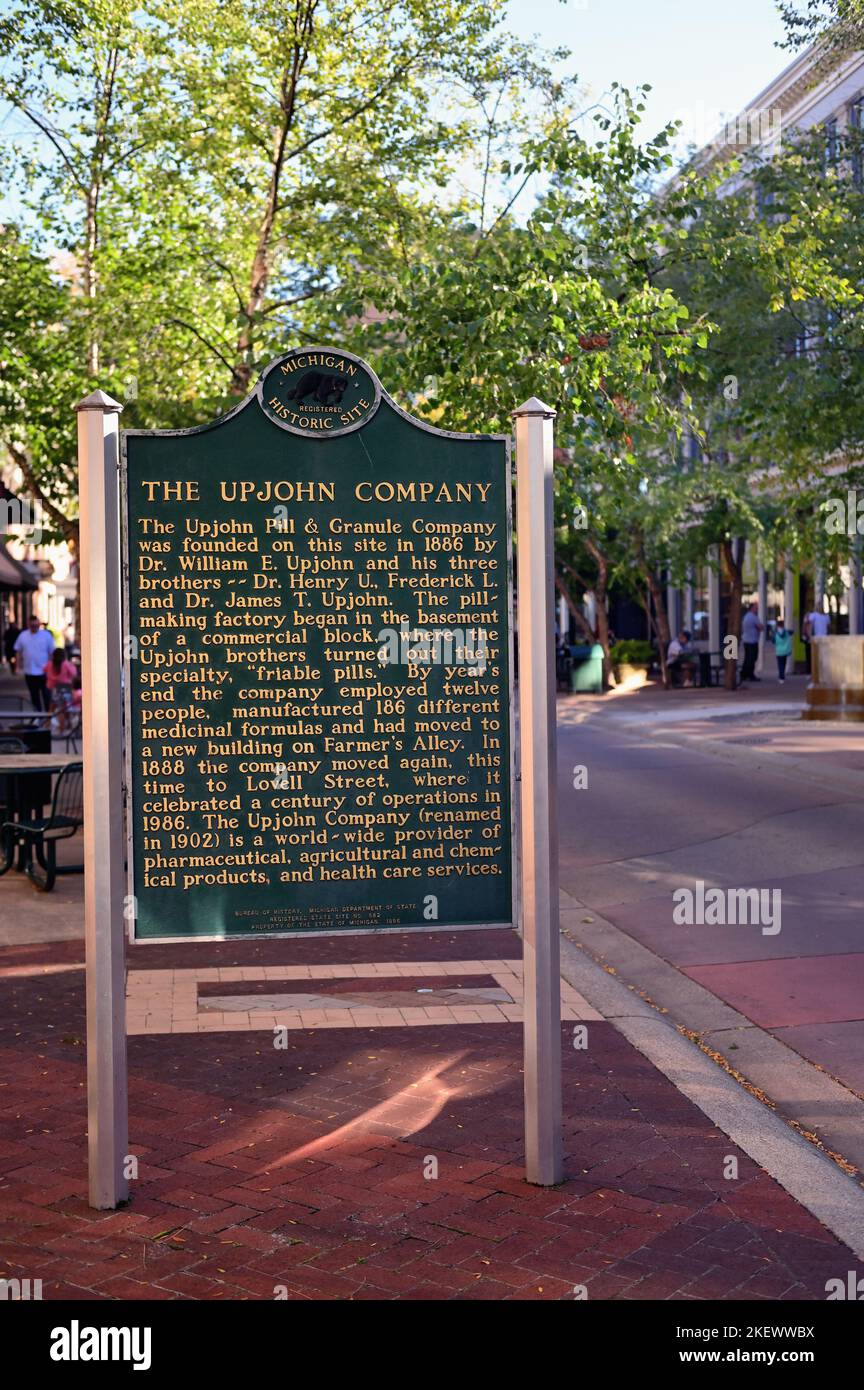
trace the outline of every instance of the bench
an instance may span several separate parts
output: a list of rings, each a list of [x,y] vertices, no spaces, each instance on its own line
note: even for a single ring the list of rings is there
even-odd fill
[[[701,687],[719,686],[725,683],[725,659],[721,651],[712,652],[708,651],[699,652],[700,683]],[[739,676],[736,668],[736,689],[739,683]]]

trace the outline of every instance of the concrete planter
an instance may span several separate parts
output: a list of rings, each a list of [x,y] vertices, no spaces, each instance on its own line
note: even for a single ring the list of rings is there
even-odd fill
[[[813,720],[836,720],[864,722],[864,635],[820,637],[812,640],[812,669],[811,680],[806,693],[806,706],[802,718]]]
[[[616,664],[614,668],[616,687],[625,687],[629,689],[639,688],[647,683],[649,663],[635,664],[622,662]]]

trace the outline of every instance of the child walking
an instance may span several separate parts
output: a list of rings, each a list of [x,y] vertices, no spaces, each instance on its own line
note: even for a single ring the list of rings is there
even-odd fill
[[[777,662],[779,683],[784,683],[787,661],[792,652],[792,634],[785,626],[784,620],[777,620],[775,632],[775,651]]]

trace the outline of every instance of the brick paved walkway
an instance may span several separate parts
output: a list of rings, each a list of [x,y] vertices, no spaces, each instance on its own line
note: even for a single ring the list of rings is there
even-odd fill
[[[319,1019],[291,1028],[278,1049],[267,1027],[250,1026],[249,996],[297,991],[385,993],[382,1010],[422,1008],[404,997],[418,989],[501,989],[499,964],[519,958],[519,939],[504,931],[413,934],[131,948],[133,989],[165,971],[194,971],[201,1006],[213,989],[224,1021],[226,996],[241,995],[247,1023],[199,1031],[152,1031],[129,1038],[131,1148],[141,1163],[128,1209],[97,1215],[86,1206],[83,943],[68,941],[0,949],[0,1276],[42,1278],[45,1298],[364,1299],[568,1299],[583,1284],[590,1299],[825,1299],[825,1282],[857,1267],[853,1255],[744,1155],[608,1024],[569,1001],[577,1019],[562,1022],[568,1177],[559,1190],[531,1189],[521,1178],[521,1027],[510,1020],[393,1022],[384,1027]],[[725,1156],[738,1153],[738,1181],[723,1178]],[[572,1047],[576,1026],[587,1028],[587,1049]],[[327,967],[299,978],[293,967]],[[359,969],[346,978],[346,959]]]

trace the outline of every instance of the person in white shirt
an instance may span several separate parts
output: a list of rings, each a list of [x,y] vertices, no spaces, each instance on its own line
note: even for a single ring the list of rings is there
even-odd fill
[[[691,642],[689,633],[683,630],[670,641],[667,650],[667,668],[673,680],[677,671],[681,671],[683,687],[688,688],[693,685],[693,670],[696,658],[696,654]]]
[[[803,630],[805,638],[823,637],[829,635],[830,629],[830,618],[828,614],[817,610],[813,610],[805,616]]]
[[[18,669],[23,671],[30,695],[34,710],[49,709],[49,701],[46,685],[45,667],[55,647],[53,635],[43,626],[37,615],[32,614],[29,620],[28,629],[21,632],[16,640],[14,649],[18,657]]]

